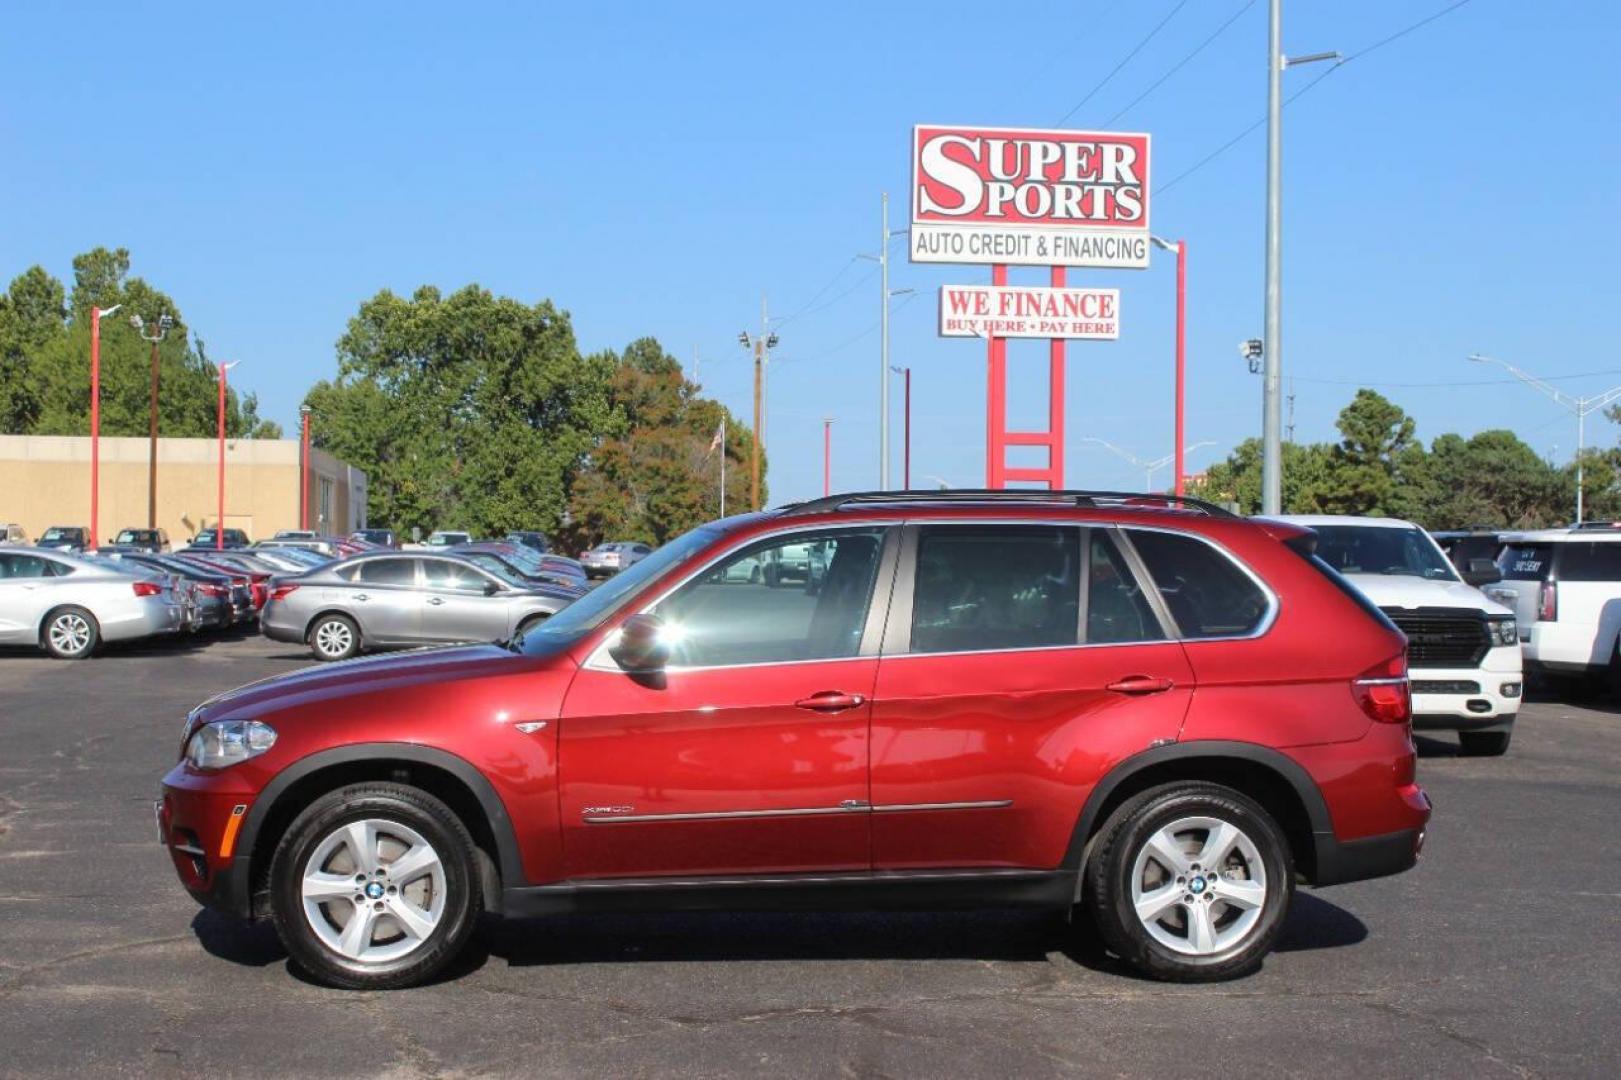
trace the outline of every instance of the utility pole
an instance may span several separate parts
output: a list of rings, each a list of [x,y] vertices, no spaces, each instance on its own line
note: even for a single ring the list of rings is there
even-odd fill
[[[911,412],[911,368],[891,365],[888,370],[903,377],[903,490],[910,490]]]
[[[696,344],[693,348],[693,384],[701,389],[701,372],[699,350]]]
[[[831,469],[831,428],[834,418],[830,416],[824,418],[824,498],[831,494],[831,485],[830,481]]]
[[[881,284],[880,365],[880,413],[879,490],[886,490],[890,487],[889,386],[888,382],[890,325],[890,298],[888,278],[889,259],[888,196],[884,191],[882,199],[879,259]]]
[[[754,423],[751,468],[751,508],[755,511],[761,509],[760,487],[761,483],[761,460],[765,436],[765,380],[769,359],[769,351],[778,344],[778,337],[769,331],[769,320],[766,296],[762,293],[761,312],[761,330],[758,336],[752,338],[746,330],[739,333],[738,340],[745,348],[752,348],[754,357]]]
[[[1291,444],[1295,443],[1295,409],[1296,395],[1294,378],[1290,377],[1287,399],[1287,420],[1285,428],[1285,441]]]
[[[159,396],[159,345],[174,324],[173,316],[161,314],[153,331],[150,335],[144,331],[144,321],[139,314],[132,314],[129,321],[139,337],[150,343],[149,440],[148,528],[156,528],[156,471],[159,418],[158,402]]]

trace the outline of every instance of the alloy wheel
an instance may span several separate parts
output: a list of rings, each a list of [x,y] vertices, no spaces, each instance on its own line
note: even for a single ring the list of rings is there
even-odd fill
[[[1237,826],[1217,818],[1200,816],[1177,819],[1149,836],[1134,859],[1131,874],[1131,903],[1142,926],[1158,943],[1180,954],[1206,956],[1228,951],[1242,944],[1259,925],[1268,890],[1264,864],[1255,842]]]
[[[65,655],[76,655],[88,648],[91,640],[91,629],[87,620],[81,615],[75,612],[65,612],[52,621],[48,631],[50,642],[57,651]]]
[[[324,655],[330,657],[342,657],[352,649],[354,642],[353,632],[347,624],[339,620],[334,619],[325,622],[317,628],[315,639],[317,649]]]
[[[367,819],[340,825],[317,845],[304,866],[300,886],[305,920],[324,945],[346,959],[364,964],[380,964],[396,960],[418,950],[433,934],[446,910],[446,873],[439,854],[420,833],[400,823],[379,819]]]

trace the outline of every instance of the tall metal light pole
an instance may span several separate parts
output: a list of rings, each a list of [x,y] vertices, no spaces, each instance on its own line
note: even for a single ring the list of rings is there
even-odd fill
[[[1613,387],[1599,394],[1588,397],[1577,397],[1567,394],[1544,380],[1529,374],[1499,359],[1472,353],[1467,359],[1474,362],[1497,364],[1523,382],[1544,393],[1561,405],[1575,414],[1577,421],[1576,478],[1576,524],[1581,524],[1584,519],[1584,496],[1583,492],[1585,435],[1585,416],[1621,397],[1621,386]]]
[[[122,305],[118,303],[109,309],[91,308],[91,383],[90,416],[91,457],[90,470],[90,542],[92,546],[99,545],[99,466],[100,322],[102,318],[116,313]]]
[[[156,528],[156,469],[159,422],[158,402],[159,388],[159,345],[175,322],[169,314],[161,314],[153,333],[147,334],[142,316],[133,313],[129,320],[139,337],[150,343],[149,438],[148,528]]]
[[[889,240],[887,191],[882,196],[881,242],[879,252],[881,287],[881,301],[880,404],[879,489],[886,490],[890,487],[889,442],[889,402],[888,365],[890,326],[890,296],[888,280],[888,252]]]
[[[303,530],[308,530],[309,485],[310,471],[310,430],[312,410],[308,404],[302,404],[300,408],[301,428],[300,493],[299,528]]]
[[[834,421],[834,417],[824,417],[824,497],[830,496],[831,490],[830,476],[831,456],[831,426]]]
[[[1317,53],[1290,59],[1283,56],[1281,36],[1281,0],[1269,0],[1267,148],[1266,191],[1263,414],[1262,431],[1262,511],[1266,514],[1281,514],[1282,466],[1281,223],[1281,76],[1286,67],[1327,60],[1341,61],[1338,52]]]
[[[903,376],[903,490],[910,490],[910,469],[911,367],[890,365],[889,371]]]
[[[234,361],[218,365],[218,466],[217,487],[216,550],[223,550],[225,503],[225,457],[227,372],[240,361]]]

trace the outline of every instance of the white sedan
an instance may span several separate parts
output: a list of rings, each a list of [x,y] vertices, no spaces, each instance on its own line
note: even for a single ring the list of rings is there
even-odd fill
[[[125,640],[176,632],[182,627],[184,599],[175,591],[173,579],[145,568],[132,569],[120,564],[34,549],[0,548],[0,644],[37,645],[62,660],[88,657],[101,642]]]

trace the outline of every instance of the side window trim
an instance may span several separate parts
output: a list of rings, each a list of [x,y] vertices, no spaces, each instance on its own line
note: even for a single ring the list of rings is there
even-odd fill
[[[1117,525],[1109,525],[1108,529],[1118,549],[1122,554],[1143,595],[1148,601],[1160,625],[1161,630],[1169,640],[1183,640],[1182,632],[1141,557],[1126,530]]]

